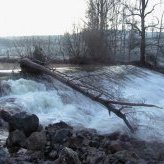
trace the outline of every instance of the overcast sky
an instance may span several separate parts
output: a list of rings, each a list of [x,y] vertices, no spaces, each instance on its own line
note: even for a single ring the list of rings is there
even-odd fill
[[[85,17],[86,4],[86,0],[0,0],[0,36],[13,36],[36,35],[47,35],[62,34],[65,32],[69,31],[72,27],[75,22],[76,24],[80,21],[81,17],[83,20]],[[150,0],[150,7],[152,2],[154,5],[154,3],[160,0]],[[159,15],[160,9],[159,11],[159,7],[156,11],[156,15],[160,16]],[[148,20],[151,21],[151,19]],[[135,0],[130,0],[133,1]]]
[[[85,17],[85,0],[0,0],[0,36],[9,36],[32,35],[45,35],[62,34],[70,29],[74,23],[78,23],[79,19]]]

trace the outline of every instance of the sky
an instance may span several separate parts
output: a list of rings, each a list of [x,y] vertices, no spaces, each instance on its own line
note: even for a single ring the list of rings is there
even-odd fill
[[[70,32],[73,26],[73,24],[78,24],[83,21],[80,20],[85,18],[86,4],[86,0],[0,0],[0,36],[16,36],[39,35],[48,35],[63,34],[66,32]],[[150,0],[150,6],[152,2],[158,1],[160,0]],[[157,15],[159,15],[159,10],[155,10],[157,11]],[[135,0],[130,0],[133,1]]]
[[[16,36],[39,35],[47,35],[62,34],[70,30],[75,23],[77,24],[79,23],[81,19],[85,18],[85,4],[86,6],[85,0],[0,0],[0,36]]]

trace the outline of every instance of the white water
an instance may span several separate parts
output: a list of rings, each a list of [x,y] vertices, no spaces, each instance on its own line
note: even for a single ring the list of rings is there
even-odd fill
[[[79,93],[66,86],[55,80],[54,81],[54,85],[56,89],[47,90],[45,85],[31,80],[20,79],[18,80],[13,80],[3,81],[11,86],[11,94],[0,99],[16,98],[15,104],[21,106],[21,110],[36,114],[39,118],[41,123],[46,125],[50,123],[54,123],[62,120],[75,126],[80,126],[97,129],[101,133],[109,133],[117,130],[124,131],[128,131],[127,127],[121,119],[112,114],[109,117],[108,111],[104,107],[97,103],[91,100]],[[135,75],[130,75],[126,81],[126,85],[122,89],[122,95],[131,101],[139,102],[144,100],[148,103],[154,104],[159,106],[164,107],[164,76],[161,74],[145,70],[142,70],[145,77],[139,77]],[[157,138],[164,141],[164,109],[151,108],[147,108],[139,107],[140,108],[130,109],[131,111],[138,111],[133,115],[133,119],[136,118],[135,122],[139,125],[139,129],[135,135],[143,139],[153,139]],[[108,82],[102,81],[103,84]],[[7,103],[6,106],[12,105]]]

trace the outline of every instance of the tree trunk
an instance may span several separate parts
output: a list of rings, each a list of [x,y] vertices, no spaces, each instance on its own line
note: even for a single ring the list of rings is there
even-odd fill
[[[145,51],[146,47],[145,32],[145,6],[146,8],[145,4],[145,0],[142,0],[142,4],[141,15],[141,37],[140,52],[140,63],[143,65],[145,65]]]

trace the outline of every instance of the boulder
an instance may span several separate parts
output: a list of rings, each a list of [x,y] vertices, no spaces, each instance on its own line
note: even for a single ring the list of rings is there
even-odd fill
[[[80,161],[77,153],[71,149],[67,147],[66,147],[62,149],[59,154],[59,158],[54,162],[57,164],[57,163],[62,164],[81,164],[81,162]]]
[[[71,129],[72,131],[73,127],[69,126],[69,125],[62,121],[61,121],[58,123],[48,125],[45,129],[49,132],[55,132],[56,130],[65,129]]]
[[[11,115],[8,111],[4,110],[0,110],[0,116],[4,121],[9,122],[11,119]]]
[[[46,130],[47,139],[53,144],[51,145],[55,144],[59,144],[57,143],[61,144],[65,143],[72,135],[73,134],[72,132],[73,128],[65,123],[66,122],[58,122],[60,123],[56,123],[52,125],[50,125],[45,128]]]
[[[15,151],[19,150],[20,147],[24,147],[25,142],[26,138],[25,134],[21,131],[20,130],[16,130],[14,131],[9,133],[9,135],[6,141],[6,145],[8,149]]]
[[[123,149],[119,140],[115,141],[111,141],[110,147],[109,148],[112,154],[113,154],[119,151],[122,151]]]
[[[67,141],[70,136],[71,138],[72,134],[72,133],[70,129],[60,129],[62,130],[57,130],[56,132],[51,135],[51,139],[52,143],[60,143],[61,144]]]
[[[114,154],[113,156],[117,159],[122,162],[137,163],[137,160],[139,160],[139,158],[137,154],[131,151],[123,150],[124,151],[120,151]]]
[[[93,164],[100,164],[104,163],[104,162],[106,159],[106,155],[104,151],[94,148],[88,148],[87,151],[86,163]]]
[[[45,147],[47,141],[46,139],[46,135],[44,131],[40,131],[42,132],[34,132],[27,138],[26,143],[26,148],[30,150],[35,150],[35,151],[39,150],[43,150]]]
[[[20,112],[22,113],[18,113],[12,116],[9,121],[9,132],[13,131],[17,129],[23,131],[24,133],[27,137],[31,135],[31,133],[37,131],[37,130],[39,126],[39,120],[37,116],[33,114],[28,114],[25,112]]]

